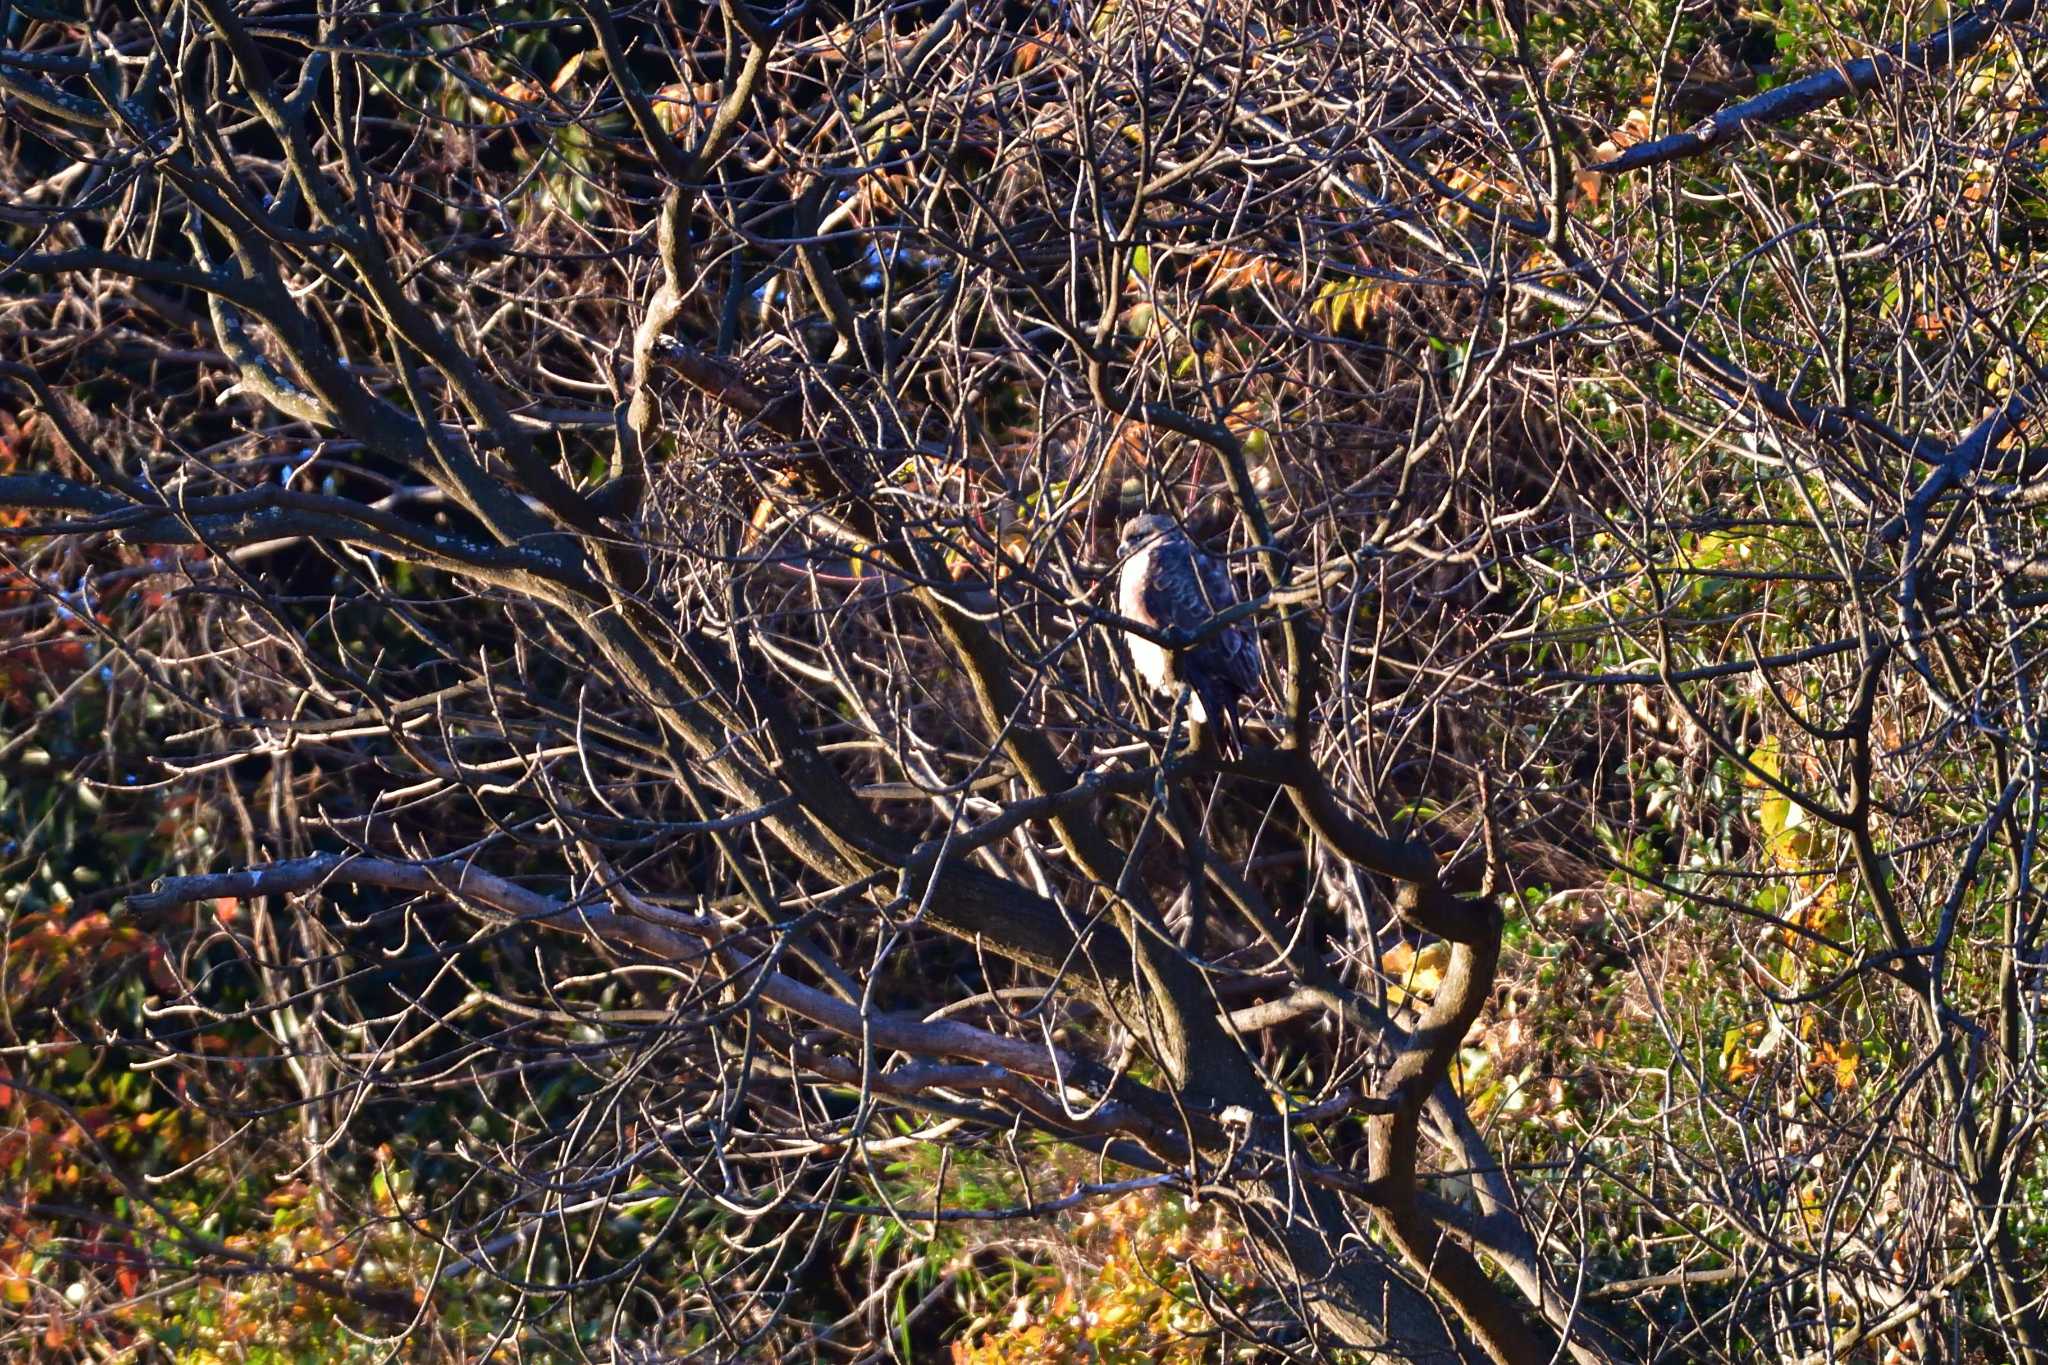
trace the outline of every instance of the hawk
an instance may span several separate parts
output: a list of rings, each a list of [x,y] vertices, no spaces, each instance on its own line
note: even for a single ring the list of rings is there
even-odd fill
[[[1170,518],[1156,514],[1135,516],[1123,527],[1119,606],[1120,614],[1153,630],[1191,635],[1241,600],[1222,561],[1197,547]],[[1199,724],[1214,721],[1222,748],[1233,748],[1241,698],[1258,686],[1261,669],[1258,638],[1247,620],[1240,619],[1211,632],[1197,642],[1175,650],[1131,632],[1126,637],[1138,673],[1154,691],[1173,695],[1186,687],[1190,719]]]

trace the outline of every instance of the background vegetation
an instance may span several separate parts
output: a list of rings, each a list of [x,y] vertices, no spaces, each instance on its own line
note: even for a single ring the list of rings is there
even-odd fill
[[[19,1360],[2048,1360],[2048,1161],[2042,1141],[2043,457],[2043,87],[2034,6],[1483,3],[513,3],[13,4],[0,17],[0,913],[0,1342]],[[1163,509],[1229,563],[1269,664],[1246,746],[1228,754],[1133,682],[1114,599],[1118,523]]]

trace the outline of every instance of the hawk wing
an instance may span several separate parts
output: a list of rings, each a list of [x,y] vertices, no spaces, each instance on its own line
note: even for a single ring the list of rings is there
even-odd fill
[[[1233,623],[1196,651],[1205,662],[1230,680],[1241,694],[1258,688],[1261,671],[1258,637],[1248,618]],[[1195,551],[1205,593],[1211,613],[1223,611],[1241,601],[1224,560]]]
[[[1159,629],[1192,632],[1204,625],[1217,611],[1230,604],[1227,600],[1211,606],[1213,588],[1197,562],[1197,553],[1189,541],[1178,535],[1167,537],[1149,551],[1142,579],[1142,605],[1147,623]]]

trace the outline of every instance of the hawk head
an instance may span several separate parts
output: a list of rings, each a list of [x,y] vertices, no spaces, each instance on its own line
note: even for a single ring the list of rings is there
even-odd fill
[[[1121,552],[1127,557],[1135,553],[1157,538],[1174,533],[1179,529],[1169,517],[1154,512],[1131,517],[1125,524],[1121,533]]]

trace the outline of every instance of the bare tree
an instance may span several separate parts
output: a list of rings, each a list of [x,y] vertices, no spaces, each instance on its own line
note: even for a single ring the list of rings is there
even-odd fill
[[[43,467],[0,476],[27,627],[87,631],[104,686],[173,718],[74,759],[81,782],[205,793],[218,835],[121,910],[169,949],[145,1031],[112,1040],[224,1116],[285,1107],[312,1177],[378,1143],[399,1113],[467,1095],[476,1123],[408,1139],[416,1197],[388,1211],[446,1250],[436,1281],[495,1276],[542,1322],[591,1318],[610,1347],[737,1357],[902,1350],[870,1323],[890,1270],[836,1323],[804,1297],[851,1227],[1038,1218],[1149,1183],[1225,1208],[1248,1236],[1262,1294],[1211,1302],[1220,1333],[1284,1356],[1365,1347],[1402,1359],[2047,1358],[2039,1058],[2041,683],[2039,154],[2032,5],[1991,5],[1931,34],[1902,7],[1806,36],[1815,72],[1744,101],[1746,28],[1680,9],[1653,35],[1526,5],[670,5],[196,4],[2,9],[8,377],[33,410]],[[1175,635],[1118,613],[1116,528],[1140,509],[1172,516],[1229,565],[1244,605]],[[1250,622],[1268,670],[1229,753],[1133,674],[1129,639],[1182,651]],[[1049,1144],[1079,1156],[1067,1183],[995,1208],[954,1199],[947,1163]],[[224,1020],[262,1029],[277,1067],[258,1095],[193,1040]],[[921,1207],[893,1198],[886,1167],[911,1142],[948,1147]],[[1669,136],[1715,64],[1734,73],[1708,121]],[[1552,1067],[1511,1064],[1548,1010]],[[1428,952],[1434,981],[1388,975],[1394,949]],[[209,922],[182,909],[224,897],[248,914]]]

